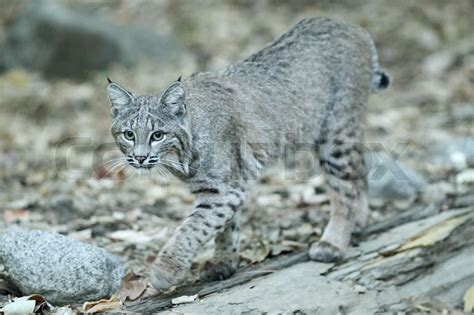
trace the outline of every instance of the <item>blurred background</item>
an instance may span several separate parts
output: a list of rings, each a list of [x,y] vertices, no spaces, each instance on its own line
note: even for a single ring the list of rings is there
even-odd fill
[[[366,143],[372,144],[374,160],[396,162],[408,177],[401,181],[388,169],[384,177],[370,181],[371,222],[378,222],[395,214],[420,205],[434,204],[448,207],[472,190],[474,182],[474,25],[472,0],[363,1],[359,0],[320,1],[300,0],[289,1],[271,0],[248,1],[174,0],[72,0],[56,1],[0,0],[0,216],[0,232],[13,225],[59,232],[106,248],[120,256],[139,274],[143,271],[180,221],[190,212],[193,200],[185,186],[173,179],[163,179],[158,173],[136,174],[128,168],[115,173],[109,160],[118,156],[109,132],[110,112],[105,93],[107,76],[136,93],[158,93],[179,76],[186,77],[197,71],[212,71],[233,63],[260,49],[304,17],[325,15],[367,28],[376,41],[381,67],[391,75],[392,85],[387,91],[370,97]],[[259,262],[282,253],[297,250],[318,239],[328,217],[329,203],[321,176],[289,181],[280,167],[276,167],[261,178],[244,211],[243,219],[242,264]],[[451,302],[459,307],[460,299]]]

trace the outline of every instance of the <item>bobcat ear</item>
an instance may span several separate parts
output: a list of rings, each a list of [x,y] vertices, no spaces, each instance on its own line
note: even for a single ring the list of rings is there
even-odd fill
[[[116,116],[117,112],[123,108],[132,104],[133,104],[134,98],[132,94],[122,87],[116,83],[110,82],[107,87],[107,93],[112,109],[112,116]]]
[[[164,106],[168,107],[173,114],[180,115],[185,113],[185,104],[186,92],[183,83],[179,81],[175,81],[163,94],[161,97],[161,102]]]

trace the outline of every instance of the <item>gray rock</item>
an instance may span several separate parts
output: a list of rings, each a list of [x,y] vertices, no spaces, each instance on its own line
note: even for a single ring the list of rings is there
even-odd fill
[[[179,51],[177,43],[172,39],[161,36],[152,31],[131,26],[123,27],[106,22],[97,15],[82,13],[45,0],[31,2],[30,6],[16,20],[6,35],[6,39],[2,46],[3,51],[0,66],[4,70],[15,68],[23,68],[43,73],[46,77],[82,78],[94,70],[106,69],[110,64],[121,64],[127,66],[132,66],[141,58],[152,58],[167,62],[176,57]]]
[[[364,156],[368,170],[368,194],[371,199],[393,200],[402,199],[410,199],[415,197],[422,189],[425,186],[426,182],[423,176],[398,161],[396,161],[387,154],[382,152],[367,152]]]
[[[11,228],[0,239],[0,257],[3,262],[11,280],[17,285],[24,295],[36,293],[44,295],[49,302],[59,305],[73,303],[79,303],[109,297],[118,289],[125,270],[117,258],[101,248],[79,242],[58,234],[39,231],[30,231],[18,228]]]

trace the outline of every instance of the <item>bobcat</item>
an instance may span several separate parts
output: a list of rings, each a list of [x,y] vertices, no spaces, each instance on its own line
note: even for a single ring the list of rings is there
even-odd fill
[[[160,164],[188,184],[197,201],[193,211],[176,230],[162,250],[151,268],[150,281],[155,288],[165,290],[186,281],[193,260],[205,243],[215,237],[215,251],[213,260],[207,263],[203,273],[206,279],[226,279],[234,273],[238,262],[239,240],[239,211],[246,198],[249,181],[256,178],[261,169],[285,153],[309,145],[320,154],[320,166],[324,169],[331,196],[332,210],[330,220],[319,242],[312,244],[309,253],[311,259],[324,262],[340,261],[349,245],[351,233],[356,223],[366,225],[368,211],[364,163],[362,156],[363,127],[368,93],[387,88],[389,77],[379,70],[375,46],[368,32],[361,28],[325,18],[305,18],[271,44],[248,58],[215,73],[198,73],[184,80],[179,79],[171,84],[162,95],[135,95],[110,80],[106,90],[111,104],[113,121],[111,131],[127,162],[137,168],[152,168]]]

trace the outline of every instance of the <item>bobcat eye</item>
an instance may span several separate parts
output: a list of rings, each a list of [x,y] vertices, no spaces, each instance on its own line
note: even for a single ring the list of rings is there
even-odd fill
[[[128,130],[124,132],[124,136],[126,140],[133,140],[135,139],[135,135],[133,131],[129,130]]]
[[[152,133],[151,140],[154,141],[161,141],[164,137],[164,133],[160,131],[159,131]]]

